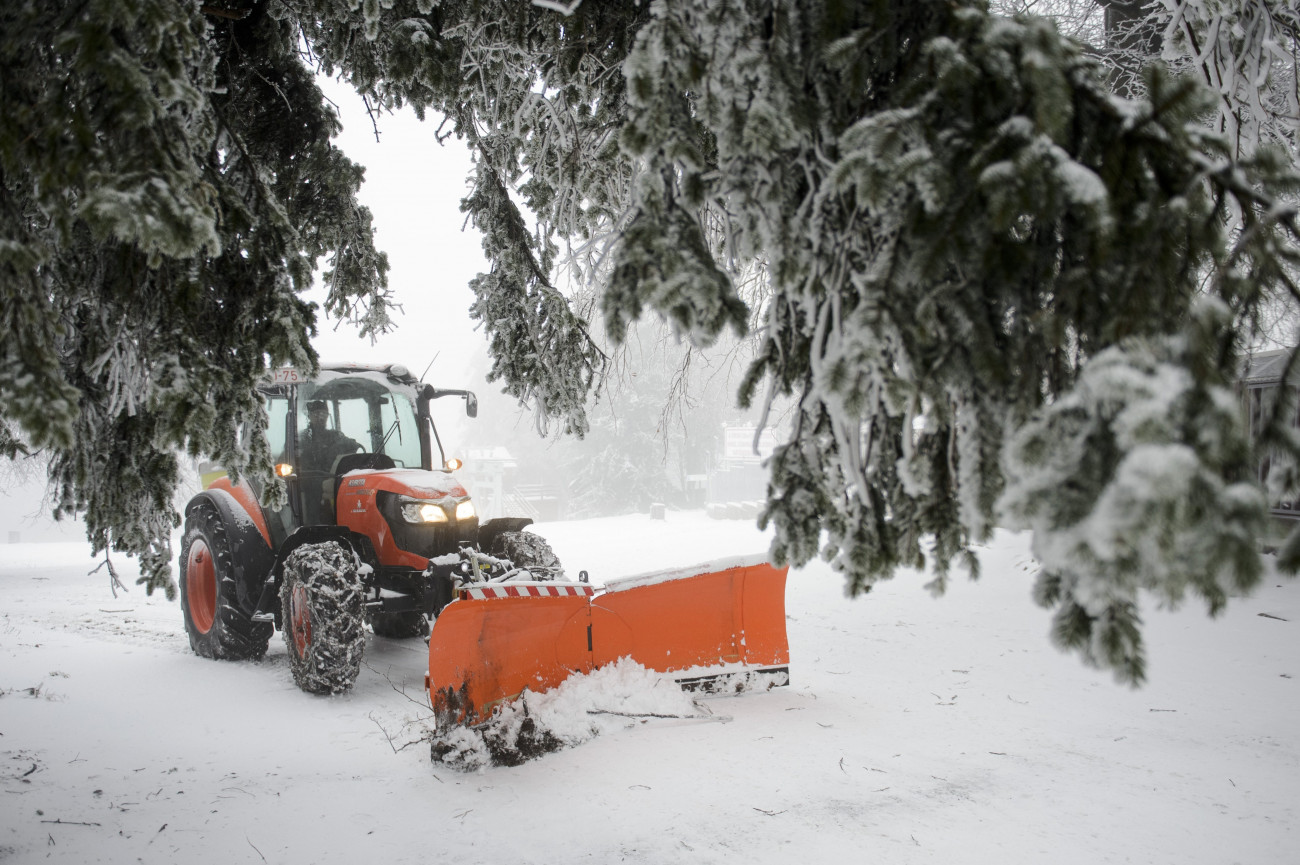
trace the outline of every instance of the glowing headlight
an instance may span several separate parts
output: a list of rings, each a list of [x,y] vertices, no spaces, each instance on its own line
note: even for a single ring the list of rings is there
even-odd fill
[[[428,502],[409,500],[401,504],[401,511],[404,519],[411,523],[447,523],[448,519],[446,512],[438,505]]]
[[[456,506],[455,515],[457,520],[467,520],[476,517],[476,511],[472,502],[467,500],[460,503]]]

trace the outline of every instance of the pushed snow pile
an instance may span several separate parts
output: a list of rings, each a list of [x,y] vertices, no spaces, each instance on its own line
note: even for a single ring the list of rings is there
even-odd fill
[[[432,742],[432,760],[468,772],[489,766],[513,766],[566,747],[582,744],[599,735],[651,719],[665,718],[676,719],[722,720],[683,691],[671,677],[649,670],[626,658],[585,675],[573,675],[554,690],[543,693],[527,691],[517,700],[497,711],[489,721],[475,727],[456,726],[435,732]]]

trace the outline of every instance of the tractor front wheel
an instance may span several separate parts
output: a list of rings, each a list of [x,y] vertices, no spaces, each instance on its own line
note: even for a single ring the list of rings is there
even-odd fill
[[[227,528],[217,509],[209,503],[199,502],[187,510],[180,560],[179,588],[185,627],[192,649],[199,655],[215,659],[233,660],[262,659],[274,629],[270,623],[254,622],[238,603],[234,557]]]
[[[362,606],[364,591],[355,554],[337,542],[298,546],[285,560],[281,587],[282,627],[295,682],[305,692],[317,694],[337,694],[351,689],[359,674],[364,645]]]
[[[557,555],[546,540],[537,534],[525,531],[503,532],[495,537],[488,551],[490,555],[510,560],[516,567],[530,570],[538,579],[561,579],[564,573]]]

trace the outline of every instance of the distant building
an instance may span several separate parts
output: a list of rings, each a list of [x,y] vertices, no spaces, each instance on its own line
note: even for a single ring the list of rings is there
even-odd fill
[[[471,493],[481,521],[505,515],[506,492],[513,487],[513,476],[518,463],[505,447],[468,449],[463,466],[458,472]]]
[[[1293,375],[1291,384],[1283,381],[1292,348],[1254,353],[1240,383],[1244,413],[1251,439],[1255,438],[1267,415],[1274,411],[1278,399],[1284,395],[1288,398],[1292,425],[1300,428],[1300,391]],[[1283,539],[1300,519],[1300,502],[1295,499],[1270,500],[1270,512],[1274,521],[1267,540],[1271,542]],[[1267,490],[1269,474],[1273,467],[1273,458],[1266,453],[1260,461],[1258,478]]]
[[[520,483],[518,477],[518,462],[506,447],[498,446],[493,448],[470,449],[458,474],[462,477],[472,495],[481,521],[497,517],[527,517],[539,521],[564,519],[564,509],[558,490],[545,485]]]
[[[766,499],[768,472],[764,462],[773,452],[777,443],[774,431],[766,427],[760,433],[756,425],[724,425],[722,455],[720,462],[707,477],[707,505],[711,513],[733,517],[749,518],[757,514],[758,504]]]

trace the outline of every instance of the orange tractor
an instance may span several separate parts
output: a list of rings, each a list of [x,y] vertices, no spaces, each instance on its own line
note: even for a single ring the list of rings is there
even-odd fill
[[[262,388],[268,412],[268,438],[288,494],[284,506],[270,509],[252,478],[233,483],[222,470],[204,475],[205,488],[187,504],[180,562],[180,589],[185,626],[194,652],[217,660],[262,658],[275,628],[283,631],[295,681],[305,692],[334,694],[349,689],[359,673],[367,626],[380,638],[429,637],[428,691],[439,720],[473,724],[488,718],[495,707],[529,689],[540,691],[624,656],[690,682],[761,670],[781,683],[788,663],[784,610],[785,573],[759,561],[729,561],[687,570],[614,580],[598,591],[586,577],[571,582],[545,539],[525,530],[531,520],[505,517],[481,522],[469,493],[453,474],[460,462],[446,459],[429,408],[438,398],[460,397],[470,418],[478,413],[474,393],[423,385],[403,367],[334,364],[309,379],[290,369],[280,370]]]

